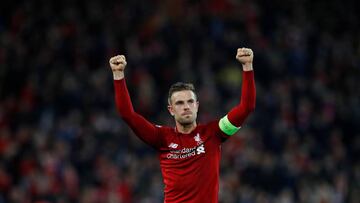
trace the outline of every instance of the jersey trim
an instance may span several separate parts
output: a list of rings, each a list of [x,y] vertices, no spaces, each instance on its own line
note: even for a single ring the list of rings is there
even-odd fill
[[[221,130],[223,132],[229,136],[231,136],[235,134],[241,127],[237,127],[232,124],[229,120],[227,116],[227,115],[225,116],[219,120],[219,127]]]

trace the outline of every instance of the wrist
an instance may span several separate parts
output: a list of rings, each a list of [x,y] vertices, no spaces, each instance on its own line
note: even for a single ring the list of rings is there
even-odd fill
[[[252,71],[253,70],[252,63],[246,63],[242,65],[243,71]]]
[[[116,80],[120,80],[124,78],[124,72],[122,71],[114,71],[113,74],[113,79]]]

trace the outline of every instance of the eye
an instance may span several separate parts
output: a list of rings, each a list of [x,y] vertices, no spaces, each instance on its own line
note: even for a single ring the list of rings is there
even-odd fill
[[[187,101],[189,102],[187,103],[193,104],[195,101],[193,99],[191,99]]]
[[[184,101],[179,101],[175,102],[175,105],[183,105],[184,103]]]

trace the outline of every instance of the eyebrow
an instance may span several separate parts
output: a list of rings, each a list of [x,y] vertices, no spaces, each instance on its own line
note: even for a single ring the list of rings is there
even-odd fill
[[[179,100],[175,102],[175,104],[179,104],[184,103],[184,100]],[[192,98],[188,100],[186,101],[188,102],[192,102],[196,101]]]

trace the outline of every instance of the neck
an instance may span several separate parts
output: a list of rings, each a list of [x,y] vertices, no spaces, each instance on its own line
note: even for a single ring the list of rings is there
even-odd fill
[[[177,122],[176,123],[176,127],[177,131],[183,134],[188,134],[192,132],[196,127],[197,126],[196,122],[194,122],[190,124],[184,125]]]

